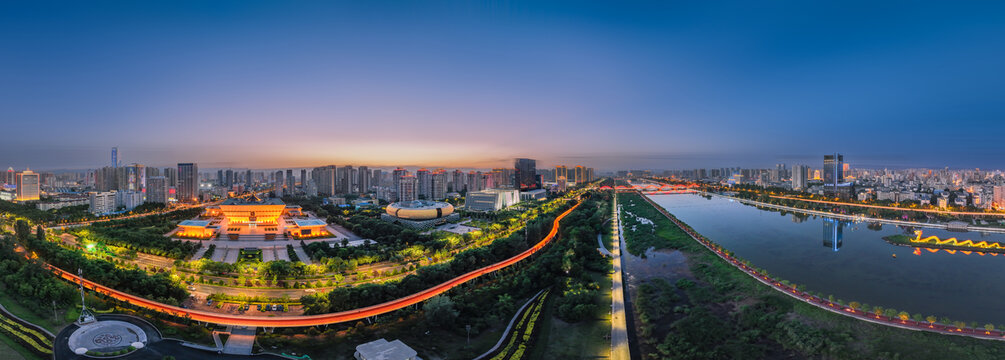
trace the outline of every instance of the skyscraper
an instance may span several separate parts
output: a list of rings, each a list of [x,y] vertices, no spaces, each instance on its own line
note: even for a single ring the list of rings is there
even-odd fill
[[[381,169],[376,169],[372,170],[371,186],[383,186],[382,182],[383,178],[383,173]]]
[[[308,184],[307,170],[305,169],[301,169],[300,186],[301,190],[306,190],[307,182]]]
[[[219,186],[226,186],[225,176],[224,173],[223,169],[218,169],[216,181],[216,185]]]
[[[802,190],[806,188],[807,184],[807,173],[808,167],[804,165],[796,165],[792,167],[791,181],[792,189],[795,190]]]
[[[843,155],[835,153],[834,155],[824,155],[823,174],[823,178],[825,186],[836,186],[844,181],[844,164]]]
[[[112,147],[111,152],[111,165],[113,168],[118,167],[118,151],[117,147]]]
[[[292,169],[287,169],[285,178],[286,188],[284,194],[292,194],[295,186],[295,177],[294,177]]]
[[[416,171],[416,176],[418,187],[417,196],[421,199],[430,199],[432,194],[432,180],[428,169],[423,168]]]
[[[371,172],[367,166],[360,166],[357,170],[357,177],[358,193],[365,194],[369,192],[371,185]]]
[[[353,177],[354,172],[352,165],[348,165],[338,169],[338,177],[337,181],[338,191],[341,194],[349,194],[354,192],[353,185],[355,181]]]
[[[193,203],[198,201],[199,181],[198,166],[194,163],[179,163],[177,171],[177,201],[185,203]]]
[[[586,181],[586,174],[585,167],[581,166],[577,166],[574,168],[573,181],[578,185]]]
[[[147,189],[146,198],[146,202],[166,204],[168,203],[168,189],[166,176],[155,176],[147,179]]]
[[[16,183],[16,173],[13,169],[12,167],[9,167],[5,174],[4,180],[4,184],[11,185],[15,185]]]
[[[336,165],[327,165],[329,166],[315,167],[312,172],[312,177],[314,180],[318,190],[319,195],[328,196],[333,196],[336,192]]]
[[[251,190],[253,183],[252,171],[249,168],[246,172],[245,177],[246,188]]]
[[[446,198],[447,186],[449,175],[442,169],[438,169],[431,174],[431,198],[434,200],[442,200]]]
[[[466,188],[467,192],[471,192],[484,190],[484,182],[482,178],[482,173],[479,171],[470,171],[467,175],[466,184]]]
[[[178,169],[174,167],[170,168],[165,168],[163,173],[167,180],[167,185],[170,187],[177,187]]]
[[[567,167],[563,165],[555,166],[554,177],[556,181],[559,179],[564,177],[564,178],[568,179],[568,171]]]
[[[225,173],[225,181],[224,186],[228,187],[226,188],[231,188],[235,183],[234,175],[234,171],[230,169],[227,169]]]
[[[411,175],[404,175],[399,178],[397,193],[398,195],[398,201],[410,201],[417,200],[416,188],[418,184],[416,176]]]
[[[39,186],[40,182],[39,174],[32,172],[29,168],[24,171],[17,173],[15,181],[17,186],[15,199],[18,201],[31,201],[40,199],[40,190]]]
[[[465,190],[465,180],[466,178],[464,172],[458,169],[453,172],[453,178],[451,183],[452,191],[456,192],[460,192]]]
[[[402,168],[396,168],[392,173],[392,190],[394,191],[394,195],[392,198],[397,202],[400,198],[400,194],[399,192],[401,177],[407,175],[408,171]]]
[[[844,182],[844,164],[843,155],[834,153],[834,155],[824,155],[824,162],[823,176],[824,184],[824,195],[845,199],[848,199],[854,196],[855,192],[853,184]]]
[[[536,189],[540,187],[537,183],[536,164],[536,160],[523,158],[515,158],[514,189],[523,190]]]

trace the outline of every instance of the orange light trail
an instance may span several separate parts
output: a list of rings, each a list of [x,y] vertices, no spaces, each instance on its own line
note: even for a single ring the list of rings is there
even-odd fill
[[[552,229],[546,237],[529,249],[513,257],[483,268],[472,271],[430,288],[414,294],[387,302],[362,308],[327,314],[280,317],[252,316],[242,316],[187,309],[161,303],[113,289],[79,277],[66,271],[47,264],[45,266],[64,279],[77,283],[82,282],[84,287],[113,298],[143,308],[178,317],[187,317],[193,320],[211,323],[242,326],[271,327],[302,327],[331,324],[357,320],[390,312],[418,303],[443,293],[455,287],[479,277],[505,268],[531,256],[543,248],[558,234],[560,221],[578,207],[583,202],[579,202],[558,216],[554,221]]]

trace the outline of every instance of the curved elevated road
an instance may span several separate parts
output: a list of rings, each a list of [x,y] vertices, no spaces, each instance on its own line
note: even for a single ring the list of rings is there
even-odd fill
[[[361,319],[394,311],[423,301],[443,293],[468,281],[499,270],[516,263],[532,255],[547,245],[558,233],[560,221],[580,205],[581,201],[556,217],[550,232],[546,237],[529,249],[515,256],[486,267],[467,273],[425,290],[408,296],[368,307],[328,314],[281,317],[247,316],[225,314],[189,309],[168,305],[116,290],[79,277],[76,275],[55,267],[47,265],[58,276],[75,283],[82,282],[84,287],[136,306],[180,317],[188,317],[193,320],[219,324],[264,327],[301,327],[331,324]]]

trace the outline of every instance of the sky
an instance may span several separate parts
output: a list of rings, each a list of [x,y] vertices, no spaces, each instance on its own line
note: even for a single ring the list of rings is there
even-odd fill
[[[899,167],[1005,168],[1005,3],[804,1],[781,2],[635,1],[332,1],[201,1],[80,2],[0,1],[0,165],[34,169],[89,168],[108,165],[110,148],[117,145],[123,162],[162,166],[195,161],[203,168],[232,167],[272,168],[346,164],[380,166],[486,167],[511,165],[514,157],[536,158],[541,166],[581,164],[607,170],[649,168],[659,169],[732,166],[757,167],[780,163],[820,165],[824,153],[841,152],[852,166]]]

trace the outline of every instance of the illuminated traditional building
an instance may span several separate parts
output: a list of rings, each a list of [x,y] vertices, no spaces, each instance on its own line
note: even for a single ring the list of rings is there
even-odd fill
[[[219,205],[206,207],[206,215],[211,217],[222,216],[226,218],[229,224],[242,225],[274,225],[278,224],[278,219],[286,212],[287,206],[280,200],[276,198],[261,199],[254,197],[247,200],[239,198],[235,198],[227,199]]]
[[[191,238],[207,239],[212,237],[219,228],[216,226],[211,226],[211,221],[203,220],[186,220],[178,223],[179,231],[174,234],[177,236]]]

